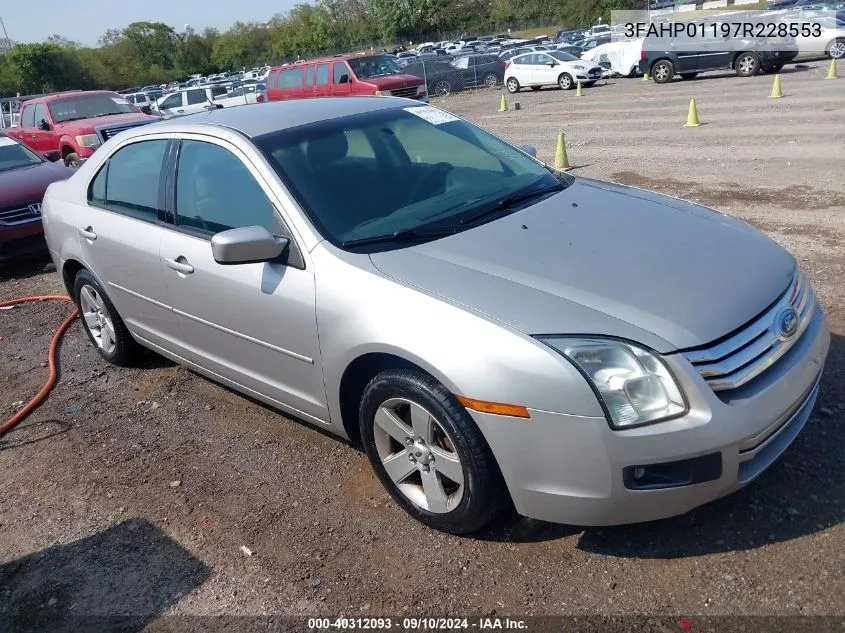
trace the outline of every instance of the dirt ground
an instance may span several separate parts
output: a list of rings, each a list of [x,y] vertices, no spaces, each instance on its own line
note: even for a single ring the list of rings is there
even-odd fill
[[[553,160],[557,130],[564,129],[574,174],[628,183],[695,200],[746,219],[789,249],[809,273],[834,335],[816,411],[798,440],[771,469],[743,491],[677,518],[643,525],[585,530],[512,518],[473,538],[450,537],[416,524],[389,500],[359,450],[151,355],[136,369],[116,369],[99,360],[77,323],[70,328],[61,351],[61,380],[49,399],[31,418],[0,441],[0,621],[14,614],[60,622],[71,614],[138,615],[133,630],[154,627],[163,615],[391,615],[528,614],[845,615],[845,459],[845,106],[845,79],[826,81],[823,62],[782,72],[784,99],[768,99],[772,78],[716,75],[663,86],[622,78],[586,89],[583,97],[553,89],[507,96],[522,109],[499,113],[499,90],[456,95],[435,102],[514,142],[536,145],[542,159]],[[40,388],[51,333],[70,308],[61,304],[38,304],[0,312],[2,419]],[[61,290],[57,277],[40,263],[0,273],[0,299]],[[702,127],[683,128],[692,96],[698,104]]]

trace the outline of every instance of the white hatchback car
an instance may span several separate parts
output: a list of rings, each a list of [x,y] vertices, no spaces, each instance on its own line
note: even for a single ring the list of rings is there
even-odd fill
[[[515,93],[524,87],[530,87],[536,91],[545,86],[551,86],[556,85],[565,90],[573,89],[579,81],[583,86],[589,86],[602,77],[602,71],[601,67],[593,63],[578,58],[562,51],[547,51],[522,54],[514,57],[508,61],[505,71],[505,85],[510,93]]]

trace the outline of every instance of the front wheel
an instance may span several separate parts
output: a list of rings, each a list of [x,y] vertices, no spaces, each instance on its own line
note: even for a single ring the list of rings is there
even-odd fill
[[[832,42],[829,46],[827,52],[828,57],[832,59],[842,59],[845,55],[845,39],[840,38]]]
[[[359,411],[363,443],[373,469],[394,500],[411,516],[431,527],[455,534],[475,532],[488,524],[507,506],[507,491],[492,453],[472,418],[452,394],[432,377],[417,371],[396,369],[381,372],[366,387]]]
[[[64,162],[67,167],[77,168],[81,166],[82,161],[76,152],[65,155]]]
[[[99,353],[106,361],[119,366],[128,365],[135,357],[138,347],[102,286],[90,272],[84,269],[77,274],[74,285],[74,298],[79,309],[85,331]]]
[[[440,79],[433,82],[430,91],[433,94],[439,96],[446,96],[450,94],[452,90],[452,85],[448,80],[444,79]]]
[[[574,84],[572,77],[566,73],[562,73],[558,78],[558,82],[559,87],[563,90],[568,90],[572,88]]]
[[[507,80],[506,85],[508,92],[514,94],[520,91],[520,85],[518,81],[515,77],[512,77]]]
[[[654,82],[658,84],[664,84],[670,82],[674,76],[675,72],[674,66],[669,60],[660,60],[653,65],[652,68],[651,76]]]
[[[760,71],[761,67],[760,58],[756,53],[750,52],[745,52],[738,56],[735,63],[735,71],[738,76],[747,77],[757,75]]]

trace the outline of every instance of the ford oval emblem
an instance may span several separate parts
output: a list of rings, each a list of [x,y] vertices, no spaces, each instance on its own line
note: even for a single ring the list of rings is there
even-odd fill
[[[795,308],[790,306],[779,313],[775,320],[774,328],[779,338],[784,341],[792,338],[796,333],[799,326],[799,315]]]

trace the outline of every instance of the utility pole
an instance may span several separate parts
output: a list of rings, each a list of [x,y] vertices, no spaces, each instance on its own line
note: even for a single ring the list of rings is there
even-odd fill
[[[12,48],[10,40],[4,24],[0,16],[0,27],[2,27],[3,32],[5,40],[5,44],[2,51],[8,53]]]

